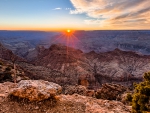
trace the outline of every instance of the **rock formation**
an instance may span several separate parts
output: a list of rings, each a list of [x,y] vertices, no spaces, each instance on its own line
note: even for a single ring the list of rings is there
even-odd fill
[[[79,85],[77,86],[67,86],[63,87],[66,88],[64,90],[64,94],[70,94],[68,95],[77,94],[84,95],[85,96],[86,95],[86,91],[87,91],[86,87],[82,86],[83,85]]]
[[[42,48],[39,52],[37,57],[34,61],[33,63],[37,66],[41,66],[55,70],[62,73],[61,76],[58,77],[59,81],[65,81],[66,78],[68,80],[71,85],[80,84],[78,85],[83,85],[91,89],[96,89],[105,83],[109,83],[114,82],[123,84],[127,86],[132,86],[132,83],[142,81],[142,77],[143,73],[148,71],[149,69],[150,71],[150,67],[149,63],[150,57],[145,55],[144,56],[136,54],[135,52],[131,52],[129,51],[127,52],[116,49],[113,51],[102,53],[88,52],[90,53],[83,53],[82,51],[69,47],[59,44],[55,44],[50,47],[50,48],[46,49]]]
[[[84,53],[80,50],[69,47],[59,44],[55,44],[48,48],[44,48],[43,46],[38,49],[38,56],[31,62],[32,64],[27,63],[17,62],[19,66],[29,73],[29,78],[34,79],[41,79],[58,83],[61,85],[74,85],[78,84],[79,85],[83,85],[90,89],[98,89],[102,84],[107,83],[119,83],[128,86],[132,86],[133,82],[137,82],[142,81],[142,77],[143,73],[148,71],[149,69],[150,71],[150,62],[149,64],[150,57],[145,55],[146,56],[139,55],[134,52],[130,52],[130,51],[127,52],[116,49],[114,51],[102,53],[97,53],[93,51],[89,53]],[[3,47],[1,47],[2,49],[3,51]],[[6,57],[7,59],[7,54]]]
[[[75,85],[77,86],[64,86],[63,89],[64,91],[63,92],[65,95],[70,94],[68,95],[78,94],[84,96],[96,97],[95,96],[95,91],[94,90],[90,90],[88,89],[84,86],[80,85]]]
[[[12,94],[12,91],[15,91],[19,84],[26,87],[30,85],[24,83],[30,83],[26,81],[27,82],[21,82],[18,84],[11,83],[9,82],[1,84],[0,85],[0,112],[9,113],[15,113],[13,112],[22,113],[57,113],[55,112],[62,113],[121,113],[130,113],[131,111],[131,107],[129,106],[127,106],[120,102],[116,101],[111,101],[107,100],[97,99],[90,97],[83,96],[75,94],[73,95],[59,95],[55,96],[55,103],[54,100],[48,99],[41,101],[27,101],[19,99],[17,100],[9,98],[8,99],[9,96],[8,95]],[[49,85],[44,84],[46,90],[41,89],[39,85],[38,87],[39,89],[47,94],[47,92],[46,92],[49,86]],[[30,88],[23,92],[25,92],[26,95],[26,91],[30,91],[30,89],[34,87],[31,86]],[[31,85],[35,86],[35,84],[40,82],[41,84],[41,81],[38,81]],[[30,97],[35,96],[34,92],[29,95],[32,96]],[[49,82],[44,82],[44,81],[42,82],[47,83]],[[22,89],[26,89],[24,88],[22,87]]]
[[[9,94],[12,96],[18,97],[19,98],[23,98],[27,99],[31,101],[40,101],[45,100],[52,97],[56,96],[56,95],[61,93],[62,87],[57,84],[51,82],[40,80],[23,80],[19,82],[17,88],[16,88]]]
[[[127,91],[127,88],[121,85],[116,84],[112,84],[106,83],[107,84],[103,84],[101,88],[97,90],[96,95],[95,93],[96,98],[104,99],[109,100],[121,100],[121,97],[124,92]]]
[[[4,82],[9,81],[14,82],[14,74],[16,74],[16,82],[18,82],[22,80],[26,80],[30,78],[26,76],[28,75],[27,72],[23,71],[25,70],[20,67],[21,66],[16,65],[16,69],[13,68],[13,66],[12,62],[10,62],[6,60],[0,59],[0,82]]]
[[[62,65],[65,64],[69,63],[67,64],[77,63],[77,61],[82,59],[82,60],[84,59],[83,54],[84,53],[80,50],[77,50],[73,48],[69,47],[59,44],[55,44],[50,47],[51,48],[45,49],[47,48],[40,49],[37,57],[34,61],[35,64],[38,65],[48,67],[54,69],[60,70],[62,69]]]

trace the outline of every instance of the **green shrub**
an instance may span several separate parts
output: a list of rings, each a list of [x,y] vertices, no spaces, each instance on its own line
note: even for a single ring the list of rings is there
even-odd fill
[[[125,100],[131,102],[132,102],[132,95],[129,93],[128,93]]]
[[[135,87],[135,92],[132,97],[133,97],[132,100],[132,112],[135,113],[141,113],[150,112],[150,104],[149,106],[150,102],[149,104],[150,100],[150,72],[146,73],[145,73],[143,77],[144,77],[144,82],[138,83],[140,84],[136,84],[134,85]]]

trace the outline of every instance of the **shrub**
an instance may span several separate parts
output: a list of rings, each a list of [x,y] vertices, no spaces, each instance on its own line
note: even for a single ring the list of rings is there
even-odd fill
[[[135,113],[140,113],[149,112],[150,110],[150,72],[146,73],[145,73],[143,77],[144,78],[144,82],[142,82],[138,84],[136,84],[134,85],[135,89],[135,93],[133,94],[132,103],[132,112]]]
[[[131,102],[132,102],[132,98],[133,98],[131,94],[129,92],[126,96],[125,100]]]

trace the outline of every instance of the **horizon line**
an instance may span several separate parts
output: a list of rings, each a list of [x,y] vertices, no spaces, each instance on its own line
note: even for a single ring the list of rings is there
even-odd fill
[[[74,30],[71,29],[69,30],[76,31],[150,31],[150,29],[106,29],[102,30],[102,29],[88,30],[83,30],[85,29],[81,30],[76,29],[78,30],[72,29]],[[1,31],[34,31],[37,32],[35,31],[44,32],[60,32],[65,31],[68,29],[64,30],[21,30],[17,29],[19,30],[0,30]]]

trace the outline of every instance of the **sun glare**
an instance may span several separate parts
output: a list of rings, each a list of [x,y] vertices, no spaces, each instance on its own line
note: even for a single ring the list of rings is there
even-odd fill
[[[55,37],[55,39],[50,42],[53,43],[62,43],[62,44],[67,46],[66,52],[66,56],[68,59],[69,50],[68,52],[68,47],[70,47],[77,48],[78,44],[81,44],[79,39],[75,36],[75,33],[76,31],[69,29],[65,29],[65,31],[64,29],[60,35],[57,36],[59,37]]]
[[[72,31],[69,29],[66,31],[69,33]]]
[[[73,31],[69,29],[68,28],[65,32],[65,34],[68,38],[72,37],[73,33]]]

